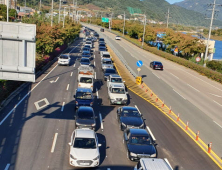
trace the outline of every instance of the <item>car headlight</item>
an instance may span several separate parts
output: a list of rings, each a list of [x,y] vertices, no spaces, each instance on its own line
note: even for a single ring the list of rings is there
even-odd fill
[[[126,100],[127,100],[127,98],[127,97],[123,99]]]
[[[128,126],[122,122],[122,124],[121,122],[122,126],[126,126],[124,127]]]
[[[77,160],[77,158],[75,158],[71,153],[70,156],[72,159]]]
[[[81,123],[80,125],[77,121],[76,124],[77,126],[81,125]]]
[[[92,126],[96,126],[95,122],[93,125],[92,123]]]
[[[137,157],[137,154],[130,152],[130,156]]]
[[[151,154],[150,157],[156,157],[156,152],[155,154]]]
[[[97,157],[92,160],[98,160],[100,157],[101,156],[97,156]]]
[[[76,100],[76,105],[78,105],[78,102]]]

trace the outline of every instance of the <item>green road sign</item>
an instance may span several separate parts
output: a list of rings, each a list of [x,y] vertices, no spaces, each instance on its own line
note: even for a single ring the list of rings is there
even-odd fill
[[[102,22],[108,23],[109,22],[109,18],[102,18]]]

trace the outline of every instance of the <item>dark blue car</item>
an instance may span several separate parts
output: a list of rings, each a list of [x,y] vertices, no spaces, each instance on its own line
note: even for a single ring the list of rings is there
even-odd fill
[[[74,95],[75,101],[75,108],[79,108],[81,106],[91,106],[92,108],[94,99],[92,91],[90,88],[82,88],[80,87],[76,89],[76,94]]]
[[[157,61],[153,61],[150,63],[150,67],[154,69],[163,70],[163,66],[161,62]]]
[[[80,65],[90,65],[91,63],[90,64],[90,59],[88,58],[81,58],[80,63]]]

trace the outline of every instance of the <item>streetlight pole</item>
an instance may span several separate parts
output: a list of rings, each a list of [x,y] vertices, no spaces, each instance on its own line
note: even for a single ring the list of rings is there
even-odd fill
[[[7,22],[9,22],[9,0],[7,0]]]
[[[64,10],[63,17],[64,15],[63,20],[63,27],[64,29],[65,19],[65,11],[66,7],[64,7]]]
[[[125,10],[124,13],[124,18],[123,31],[123,37],[125,33],[125,31],[124,33],[125,29]]]
[[[41,11],[41,0],[40,1],[39,11]]]
[[[53,0],[52,0],[52,4],[51,17],[51,28],[53,25]]]
[[[58,23],[60,23],[60,15],[61,5],[61,1],[63,0],[58,0],[60,1],[59,6],[59,14]]]
[[[143,48],[144,42],[145,31],[146,23],[146,15],[144,13],[144,26],[143,35],[142,46]]]

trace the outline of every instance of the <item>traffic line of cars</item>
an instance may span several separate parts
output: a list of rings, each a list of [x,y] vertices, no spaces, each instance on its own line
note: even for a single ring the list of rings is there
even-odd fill
[[[87,59],[92,60],[91,51],[93,47],[93,43],[97,38],[91,38],[96,35],[92,30],[84,28],[85,35],[91,35],[91,37],[86,38],[85,44],[82,49],[82,53],[80,61],[80,66],[78,69],[78,87],[74,96],[76,112],[75,117],[75,126],[76,128],[71,135],[69,163],[73,166],[78,167],[94,167],[99,165],[100,159],[99,147],[102,145],[98,143],[98,138],[95,132],[96,122],[96,116],[92,107],[94,99],[93,95],[94,71],[90,61],[88,62],[83,61],[83,59]],[[127,157],[132,161],[139,161],[139,162],[134,169],[144,169],[146,166],[146,158],[157,158],[157,153],[155,139],[150,130],[145,130],[146,126],[143,117],[137,106],[134,107],[130,106],[122,106],[117,109],[116,117],[120,128],[123,132],[123,142],[127,152]],[[104,39],[98,37],[99,44],[98,48],[101,58],[101,69],[104,74],[104,81],[107,81],[108,97],[111,105],[128,105],[128,93],[121,77],[117,73],[113,65],[110,54],[107,51],[106,45]],[[170,167],[169,165],[164,163],[165,167]],[[159,159],[155,159],[157,163]]]

